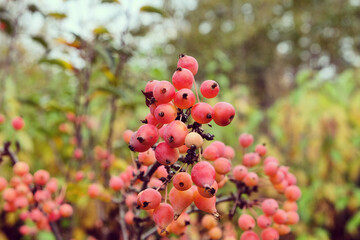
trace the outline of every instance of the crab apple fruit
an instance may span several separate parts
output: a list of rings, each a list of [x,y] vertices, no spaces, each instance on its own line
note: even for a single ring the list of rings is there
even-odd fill
[[[233,177],[238,181],[242,181],[248,173],[248,169],[244,166],[242,165],[238,165],[233,168]]]
[[[230,146],[226,146],[224,152],[224,157],[230,160],[234,158],[235,156],[235,150]]]
[[[276,174],[278,170],[279,166],[279,164],[277,162],[273,161],[270,162],[264,165],[264,173],[269,176],[272,176]]]
[[[125,223],[129,225],[135,224],[134,223],[134,218],[135,216],[132,210],[128,210],[125,214],[124,219],[125,219]]]
[[[190,70],[193,75],[197,75],[196,74],[198,70],[198,63],[196,59],[194,57],[186,55],[187,54],[181,54],[180,53],[179,58],[177,65],[178,69],[179,67],[184,68]]]
[[[229,103],[225,102],[219,102],[215,104],[213,108],[214,112],[213,119],[216,124],[220,126],[226,126],[230,124],[233,119],[235,115],[235,110],[233,106]]]
[[[158,121],[153,114],[149,113],[148,113],[144,120],[142,122],[146,124],[150,124],[156,126],[160,123]]]
[[[216,141],[212,142],[210,146],[216,147],[218,149],[219,157],[223,157],[225,156],[224,152],[225,154],[225,150],[226,146],[223,142],[219,141]]]
[[[238,220],[238,225],[241,229],[245,231],[248,230],[252,230],[255,226],[256,225],[255,221],[253,217],[247,214],[241,214]]]
[[[279,238],[279,233],[273,228],[270,227],[265,229],[261,232],[261,236],[262,240],[278,240]]]
[[[270,181],[274,184],[282,183],[280,182],[283,181],[285,177],[285,175],[282,171],[278,170],[274,175],[270,176]]]
[[[215,196],[211,198],[206,198],[201,195],[200,194],[197,190],[194,190],[193,200],[195,205],[198,209],[208,213],[212,214],[217,217],[219,216],[219,215],[216,208],[216,198]]]
[[[149,166],[155,163],[156,161],[155,155],[155,151],[151,148],[150,147],[147,151],[139,153],[138,157],[138,161],[142,164],[146,166]]]
[[[88,188],[88,194],[91,198],[95,198],[99,196],[101,191],[100,186],[98,184],[94,183],[92,184],[90,184]]]
[[[266,216],[273,216],[275,214],[279,207],[277,201],[273,199],[267,199],[262,202],[261,207],[263,211]]]
[[[193,166],[191,173],[191,177],[194,184],[201,187],[209,187],[214,183],[216,174],[214,167],[209,163],[205,161],[201,161]]]
[[[194,82],[194,76],[190,70],[186,68],[178,67],[174,73],[172,77],[172,82],[174,86],[177,90],[185,89],[191,89]]]
[[[178,172],[174,177],[173,181],[173,185],[177,190],[182,191],[188,190],[192,185],[192,180],[190,174],[189,174],[186,172]]]
[[[245,177],[243,180],[246,186],[251,187],[256,186],[258,183],[258,176],[257,174],[253,172],[249,172]]]
[[[4,190],[2,195],[4,200],[8,202],[13,202],[16,198],[17,194],[16,196],[16,191],[12,188],[8,188]]]
[[[109,184],[110,188],[114,190],[114,191],[118,191],[122,189],[124,185],[124,183],[123,181],[120,177],[116,176],[112,176],[110,179]]]
[[[13,167],[13,171],[15,175],[19,176],[23,176],[28,173],[29,173],[29,165],[27,163],[23,162],[19,162],[21,161],[17,162]]]
[[[69,204],[62,204],[59,208],[59,212],[62,217],[67,218],[71,216],[72,216],[73,212],[73,209],[71,205]]]
[[[207,214],[203,216],[201,220],[201,225],[205,228],[209,230],[212,228],[217,226],[218,222],[216,218],[213,215]]]
[[[157,102],[161,104],[170,102],[174,97],[175,95],[175,89],[173,85],[170,82],[166,81],[161,81],[157,83],[156,84],[153,89],[153,95]]]
[[[164,140],[170,147],[175,148],[179,147],[185,144],[185,139],[188,133],[187,127],[186,124],[178,120],[176,120],[168,124],[164,130]]]
[[[279,164],[279,161],[274,157],[268,156],[270,157],[266,157],[264,161],[264,165],[266,165],[271,162],[277,162],[275,163]]]
[[[134,132],[131,138],[129,143],[129,147],[132,151],[143,152],[147,150],[153,145],[157,142],[159,136],[157,128],[153,125],[145,124],[140,127],[137,132]]]
[[[222,235],[222,231],[220,227],[215,227],[211,229],[210,229],[208,233],[209,237],[211,238],[209,239],[216,240],[221,239]]]
[[[212,106],[206,103],[202,102],[201,102],[194,105],[191,111],[191,115],[194,120],[195,121],[201,124],[206,124],[210,122],[213,118],[214,114],[214,110]]]
[[[34,181],[37,185],[41,185],[41,186],[45,185],[48,181],[50,177],[50,175],[48,171],[41,169],[34,173]]]
[[[171,165],[175,163],[178,160],[179,156],[179,150],[176,148],[171,148],[166,142],[162,142],[158,144],[155,150],[155,157],[157,161],[163,165]]]
[[[219,158],[217,158],[214,162],[214,168],[216,172],[217,173],[222,174],[226,174],[231,171],[231,163],[227,158],[221,157]]]
[[[295,201],[299,199],[301,196],[301,191],[298,186],[292,185],[288,187],[287,187],[285,191],[285,195],[287,199],[291,201]]]
[[[158,80],[152,80],[148,81],[146,85],[144,90],[146,91],[144,92],[153,92],[155,85],[161,81]]]
[[[0,192],[4,190],[7,186],[7,184],[8,184],[6,179],[2,177],[0,177]]]
[[[240,135],[239,139],[239,143],[243,148],[247,148],[248,147],[252,144],[254,140],[252,135],[247,133],[244,133]]]
[[[195,96],[191,89],[184,88],[176,92],[174,99],[174,105],[179,108],[182,109],[187,109],[191,107],[195,104]]]
[[[244,165],[248,167],[252,167],[260,163],[261,160],[259,155],[256,153],[246,153],[245,155],[244,153],[243,160],[243,165]]]
[[[194,145],[196,148],[200,148],[203,144],[203,139],[200,134],[199,134],[195,132],[192,132],[188,133],[185,139],[185,145],[189,148],[193,147]]]
[[[79,160],[80,159],[84,156],[84,153],[82,149],[80,148],[76,148],[74,151],[73,155],[75,159]]]
[[[139,193],[137,199],[137,203],[141,208],[142,209],[147,210],[154,209],[158,207],[161,201],[161,194],[157,191],[151,188],[148,188]]]
[[[169,200],[174,211],[175,215],[175,220],[179,217],[182,212],[189,206],[190,206],[193,201],[193,189],[191,188],[187,190],[183,191],[179,191],[174,186],[170,191],[169,196]]]
[[[188,152],[187,151],[190,149],[185,145],[181,145],[183,146],[178,147],[180,154],[184,154]]]
[[[273,216],[273,221],[278,224],[285,224],[287,220],[287,214],[284,210],[280,209],[278,209]]]
[[[294,201],[290,201],[288,200],[284,202],[283,205],[283,209],[286,211],[296,211],[298,210],[298,206],[296,202]]]
[[[154,209],[153,215],[153,219],[156,225],[163,231],[164,231],[169,224],[174,220],[174,211],[173,207],[169,204],[165,203],[161,203],[158,207]]]
[[[259,154],[259,156],[263,157],[264,156],[266,155],[267,149],[265,145],[266,144],[258,144],[255,148],[255,152]]]
[[[260,215],[257,219],[257,224],[260,228],[264,229],[271,226],[272,221],[271,218],[265,215]]]
[[[12,125],[15,130],[20,130],[24,127],[25,123],[23,119],[22,118],[18,116],[19,117],[15,117],[12,121]]]
[[[288,183],[289,187],[291,185],[295,185],[297,182],[297,180],[294,174],[290,173],[287,173],[286,175],[286,179]]]
[[[155,118],[157,119],[159,123],[166,124],[170,123],[176,119],[177,113],[176,107],[171,103],[165,103],[157,106],[154,113]]]
[[[207,147],[206,147],[202,155],[202,157],[209,161],[213,161],[220,157],[220,155],[217,147],[210,145]]]
[[[218,184],[216,181],[209,187],[204,187],[206,188],[201,187],[197,187],[197,189],[200,195],[206,198],[209,198],[214,197],[218,189]]]
[[[58,187],[58,183],[56,178],[52,178],[52,179],[48,181],[45,187],[45,189],[51,193],[55,193],[57,191]]]
[[[201,84],[200,89],[201,94],[206,98],[213,98],[217,96],[220,89],[219,90],[219,85],[216,81],[212,80],[206,80]]]
[[[240,240],[259,240],[259,239],[258,235],[254,232],[250,230],[243,232],[240,238]]]
[[[289,226],[284,224],[274,224],[273,227],[279,234],[280,235],[286,235],[286,234],[290,233],[291,230]]]
[[[295,211],[288,211],[287,214],[287,219],[286,224],[291,225],[293,225],[299,222],[299,214]]]

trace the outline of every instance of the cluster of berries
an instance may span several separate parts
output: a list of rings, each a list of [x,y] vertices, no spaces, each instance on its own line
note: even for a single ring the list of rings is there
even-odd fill
[[[13,118],[11,122],[11,124],[13,128],[13,129],[17,130],[21,130],[25,125],[25,123],[22,117],[18,116],[14,118]],[[6,119],[4,115],[2,114],[0,114],[0,125],[5,123],[6,121]]]
[[[49,223],[58,221],[61,218],[65,218],[69,217],[73,214],[73,210],[72,206],[66,203],[63,203],[65,192],[58,189],[58,181],[54,178],[50,178],[50,174],[45,170],[38,170],[32,175],[29,171],[29,166],[27,163],[18,161],[13,167],[13,171],[14,175],[8,184],[6,179],[0,176],[0,191],[4,200],[3,210],[7,212],[19,212],[20,218],[24,223],[19,230],[22,235],[33,235],[39,230],[50,230]]]

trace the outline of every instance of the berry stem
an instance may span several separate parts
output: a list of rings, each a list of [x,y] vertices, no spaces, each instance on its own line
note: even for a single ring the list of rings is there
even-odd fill
[[[194,85],[195,89],[198,102],[200,102],[198,91],[196,82],[194,79]]]

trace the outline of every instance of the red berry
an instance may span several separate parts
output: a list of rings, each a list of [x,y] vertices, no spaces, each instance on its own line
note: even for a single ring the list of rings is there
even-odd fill
[[[176,148],[171,148],[166,142],[162,142],[158,144],[155,150],[155,154],[156,160],[160,163],[164,165],[171,165],[175,163],[178,160],[179,156],[179,150]]]
[[[241,229],[245,231],[248,230],[252,230],[255,226],[255,221],[253,217],[247,214],[243,214],[239,217],[238,221],[238,225]]]
[[[212,98],[216,97],[219,91],[219,86],[217,82],[212,80],[206,80],[201,84],[200,89],[201,94],[206,98]]]
[[[171,122],[174,121],[177,115],[177,111],[175,106],[171,103],[164,103],[166,104],[161,104],[157,106],[155,110],[154,115],[158,122],[161,123],[166,124]]]
[[[244,148],[246,148],[250,146],[253,142],[253,140],[254,140],[252,135],[250,134],[244,133],[240,135],[239,140],[239,144]]]
[[[195,96],[193,92],[190,89],[184,88],[180,90],[175,94],[174,101],[175,106],[181,109],[187,109],[191,107],[195,104]]]
[[[229,103],[223,102],[220,102],[216,103],[213,109],[214,109],[214,112],[213,119],[216,124],[220,126],[226,126],[230,124],[233,119],[235,115],[235,110],[233,106]]]
[[[201,102],[194,105],[191,111],[191,115],[194,120],[195,121],[201,124],[205,124],[210,122],[213,118],[214,114],[214,110],[212,106],[206,103],[202,102]]]
[[[110,188],[114,190],[114,191],[118,191],[122,189],[124,185],[124,183],[122,179],[120,177],[116,176],[112,176],[109,183]]]
[[[149,81],[148,81],[145,87],[145,92],[153,92],[153,90],[156,84],[160,82],[159,80],[151,80]]]
[[[193,75],[197,75],[196,74],[198,70],[198,63],[196,59],[194,57],[183,54],[181,54],[180,53],[178,62],[177,67],[180,67],[185,68],[191,71]]]
[[[279,207],[277,201],[276,201],[273,199],[267,199],[262,202],[261,207],[265,215],[270,216],[274,215],[278,209]]]
[[[185,144],[185,139],[188,133],[188,130],[186,124],[178,120],[175,120],[165,127],[163,137],[165,142],[168,143],[170,147],[175,148],[179,147]]]
[[[133,133],[133,134],[130,140],[129,147],[131,150],[139,152],[143,152],[147,150],[157,142],[158,138],[158,131],[156,127],[152,125],[148,124],[145,124],[140,127],[137,132]]]
[[[172,77],[172,82],[174,86],[177,90],[180,90],[185,88],[187,89],[191,89],[194,82],[194,77],[193,73],[189,70],[185,68],[178,67],[176,71],[174,73]]]
[[[5,121],[6,120],[4,115],[2,114],[0,114],[0,124],[3,124]]]
[[[161,194],[157,191],[151,188],[148,188],[139,193],[137,199],[137,203],[142,209],[147,210],[154,209],[158,207],[161,201]]]
[[[255,148],[255,152],[259,154],[261,157],[266,155],[267,149],[265,145],[261,144],[257,145]]]
[[[153,95],[159,104],[167,103],[173,99],[175,95],[175,89],[173,85],[170,82],[166,81],[161,81],[157,83],[156,84],[153,89]]]
[[[15,130],[20,130],[24,127],[25,123],[23,119],[20,117],[15,117],[12,121],[12,125]]]
[[[62,204],[59,209],[59,212],[61,216],[66,218],[72,216],[73,212],[73,209],[71,205],[67,204]]]
[[[191,172],[191,178],[195,185],[202,187],[209,187],[214,183],[215,179],[215,175],[216,175],[214,167],[209,163],[205,161],[202,161],[194,165]]]

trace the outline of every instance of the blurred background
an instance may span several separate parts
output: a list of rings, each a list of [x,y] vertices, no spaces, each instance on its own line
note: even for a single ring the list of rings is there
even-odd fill
[[[82,148],[88,158],[96,145],[112,151],[118,161],[109,169],[114,172],[124,169],[130,154],[121,136],[125,129],[136,129],[148,111],[141,92],[148,80],[171,80],[180,53],[185,53],[197,58],[200,70],[196,76],[198,84],[207,78],[219,82],[221,90],[215,101],[228,101],[236,107],[237,115],[232,124],[225,128],[214,126],[212,130],[216,138],[238,149],[238,135],[243,132],[253,133],[258,142],[267,144],[269,154],[278,157],[281,163],[290,166],[297,178],[303,194],[299,204],[300,223],[293,227],[294,239],[360,239],[360,8],[360,0],[261,0],[251,1],[239,0],[207,1],[185,0],[181,1],[113,0],[0,0],[0,112],[10,119],[20,114],[26,121],[25,131],[15,132],[8,124],[0,125],[0,142],[17,139],[22,147],[18,157],[30,163],[32,169],[47,168],[55,175],[64,176],[64,169],[71,164],[78,169],[88,170],[92,168],[91,162],[73,163],[73,148]],[[69,186],[69,198],[77,202],[79,208],[87,208],[91,203],[76,195],[84,190],[77,185]],[[90,227],[94,218],[88,217],[81,220],[74,232],[80,239]],[[85,127],[75,127],[66,122],[71,114],[87,116]],[[14,224],[11,218],[2,213],[0,239],[5,239],[6,230],[2,223]],[[1,164],[0,175],[9,176],[10,165]],[[84,137],[76,142],[72,139],[80,134]]]

